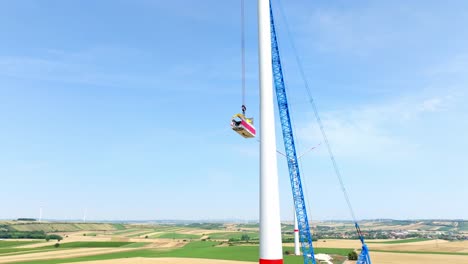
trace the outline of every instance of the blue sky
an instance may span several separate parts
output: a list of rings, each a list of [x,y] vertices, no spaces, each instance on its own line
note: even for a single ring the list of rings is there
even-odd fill
[[[89,219],[258,219],[258,143],[254,140],[244,140],[229,129],[230,116],[239,111],[241,103],[239,1],[25,1],[0,1],[0,134],[1,218],[37,217],[42,205],[45,218],[80,219],[86,209]],[[301,1],[282,1],[291,32],[288,38],[285,22],[278,13],[276,18],[298,148],[301,153],[322,141],[295,63],[289,39],[294,41],[337,159],[358,218],[467,218],[468,167],[466,160],[468,118],[468,22],[466,1],[452,1],[442,4],[438,1]],[[349,213],[323,144],[302,158],[304,181],[311,219],[350,219]],[[247,49],[247,103],[249,115],[258,119],[258,103],[256,1],[246,1]],[[279,155],[280,190],[282,219],[292,219],[292,200],[285,160]],[[278,149],[282,148],[280,131],[277,127]]]

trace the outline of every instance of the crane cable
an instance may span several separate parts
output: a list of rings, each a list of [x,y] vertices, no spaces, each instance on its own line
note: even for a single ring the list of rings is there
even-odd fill
[[[281,15],[285,24],[286,29],[289,41],[293,51],[298,68],[305,87],[307,91],[309,101],[312,107],[314,115],[318,124],[325,144],[336,175],[340,184],[341,188],[353,220],[356,226],[356,229],[362,241],[362,234],[358,225],[357,226],[357,221],[346,189],[338,166],[333,153],[321,119],[319,115],[318,109],[313,98],[311,90],[309,84],[305,75],[302,63],[298,55],[298,53],[293,41],[290,30],[288,22],[284,13],[282,5],[281,0],[277,0]]]
[[[241,105],[242,112],[245,118],[246,107],[245,104],[246,83],[245,76],[245,28],[244,30],[245,24],[245,14],[244,0],[240,0],[241,10],[240,14],[241,26],[241,70],[242,90],[242,107]]]

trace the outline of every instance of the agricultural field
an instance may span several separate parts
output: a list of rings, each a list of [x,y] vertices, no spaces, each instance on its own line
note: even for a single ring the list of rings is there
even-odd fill
[[[241,264],[258,262],[258,224],[162,224],[56,223],[21,223],[9,222],[0,224],[6,230],[29,232],[45,231],[47,235],[54,234],[61,237],[60,241],[53,239],[10,239],[0,240],[0,263],[28,263],[33,264],[46,263],[85,263],[92,264],[123,263],[146,263],[165,264],[180,263],[180,258],[184,258],[184,262],[196,264],[207,263]],[[371,239],[368,244],[374,263],[468,263],[468,241],[450,241],[439,239],[410,238],[406,239]],[[360,249],[360,242],[355,239],[329,239],[321,238],[314,242],[315,252],[332,255],[334,264],[354,263],[347,261],[347,253]],[[284,243],[283,247],[285,264],[304,263],[301,256],[286,255],[287,252],[293,252],[293,243]],[[314,225],[322,230],[343,230],[347,232],[349,223],[323,222]],[[283,239],[291,237],[292,225],[287,223],[282,225]],[[399,227],[406,225],[414,226],[414,222],[398,222],[387,226],[386,228]],[[377,226],[384,228],[381,223],[366,223],[365,226]],[[448,226],[453,223],[439,223]]]
[[[468,221],[461,221],[459,222],[458,223],[458,229],[463,232],[467,232],[468,234]]]

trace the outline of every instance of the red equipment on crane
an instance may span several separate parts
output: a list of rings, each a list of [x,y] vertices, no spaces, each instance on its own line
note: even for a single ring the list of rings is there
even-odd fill
[[[232,129],[238,133],[245,138],[254,138],[256,135],[256,130],[254,126],[253,125],[253,118],[247,118],[242,114],[239,113],[234,115],[232,119],[231,124]]]

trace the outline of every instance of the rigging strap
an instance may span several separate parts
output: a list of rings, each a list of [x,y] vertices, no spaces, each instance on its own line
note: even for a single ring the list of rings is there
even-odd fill
[[[245,12],[244,1],[246,0],[240,0],[241,2],[241,12],[240,16],[241,24],[241,70],[242,90],[242,111],[244,115],[246,110],[245,103],[245,52],[245,24]]]

